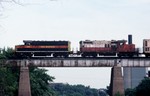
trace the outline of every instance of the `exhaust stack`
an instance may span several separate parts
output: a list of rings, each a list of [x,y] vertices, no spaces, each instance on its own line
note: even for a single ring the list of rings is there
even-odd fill
[[[132,35],[128,35],[128,44],[132,44]]]

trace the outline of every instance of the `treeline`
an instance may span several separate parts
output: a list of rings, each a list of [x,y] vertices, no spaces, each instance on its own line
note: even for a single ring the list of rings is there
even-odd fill
[[[104,90],[100,90],[92,88],[91,89],[88,85],[88,87],[81,85],[72,85],[60,83],[53,83],[49,85],[51,86],[50,87],[55,91],[56,95],[57,96],[108,96],[106,92],[106,90],[102,89]]]

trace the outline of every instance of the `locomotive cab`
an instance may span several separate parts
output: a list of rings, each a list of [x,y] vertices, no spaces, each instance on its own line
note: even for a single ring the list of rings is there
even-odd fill
[[[117,47],[116,51],[118,56],[121,57],[122,56],[129,57],[133,57],[135,54],[137,57],[138,53],[138,52],[135,48],[135,44],[126,44],[127,41],[125,40],[118,40],[117,42],[116,40]]]

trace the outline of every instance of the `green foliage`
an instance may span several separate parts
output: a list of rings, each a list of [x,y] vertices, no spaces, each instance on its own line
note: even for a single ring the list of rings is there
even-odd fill
[[[53,81],[54,77],[52,77],[47,74],[46,73],[47,70],[43,69],[35,68],[30,68],[31,70],[30,69],[30,74],[31,88],[32,91],[31,92],[32,96],[54,96],[54,92],[52,91],[48,85],[49,85],[49,83]]]
[[[134,89],[129,88],[125,90],[125,96],[137,96],[135,95],[136,91],[135,89]]]
[[[146,78],[143,80],[142,81],[136,88],[136,96],[150,96],[150,79],[148,78]]]
[[[86,87],[82,85],[73,85],[58,83],[54,84],[51,84],[52,89],[56,92],[56,96],[106,96],[107,95],[106,92],[95,89],[94,88]]]
[[[17,96],[18,88],[18,79],[19,75],[20,74],[16,73],[18,70],[18,69],[19,68],[15,67],[10,68],[2,67],[0,69],[0,74],[1,78],[0,79],[0,83],[1,89],[0,90],[4,93],[2,95],[6,94],[4,95],[6,96]],[[14,69],[16,72],[14,73]]]
[[[125,94],[125,96],[150,96],[150,78],[144,78],[141,82],[136,88],[132,89],[126,89]]]
[[[49,88],[49,82],[52,82],[54,78],[55,77],[52,77],[46,74],[46,71],[48,70],[36,68],[30,68],[33,70],[30,70],[30,76],[31,88],[31,92],[32,96],[54,96],[54,92]],[[0,76],[1,76],[0,80],[0,84],[1,88],[0,91],[3,91],[3,95],[2,96],[17,96],[18,94],[18,88],[19,84],[18,86],[19,78],[19,68],[17,67],[1,67],[0,70]],[[1,94],[0,95],[1,96]]]
[[[0,65],[0,96],[18,96],[19,76],[20,68],[18,67],[5,67]],[[47,70],[43,69],[38,69],[40,68],[32,67],[34,68],[30,68],[30,76],[31,88],[32,96],[54,96],[54,92],[49,88],[49,82],[52,82],[54,78],[55,77],[52,77],[47,74],[46,73]],[[10,48],[5,49],[5,48],[0,51],[0,61],[2,61],[2,59],[6,59],[11,58],[14,56],[13,51],[13,50],[14,49]]]
[[[8,48],[10,47],[6,48],[8,49],[4,48],[1,50],[0,51],[0,59],[4,59],[15,58],[15,56],[13,48]]]

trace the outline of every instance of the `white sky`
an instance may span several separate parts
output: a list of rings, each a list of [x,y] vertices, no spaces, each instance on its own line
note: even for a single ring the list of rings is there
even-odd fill
[[[2,16],[0,16],[0,46],[1,48],[5,46],[13,47],[18,44],[23,44],[22,41],[30,39],[31,40],[67,40],[71,41],[72,45],[72,50],[78,48],[78,44],[80,40],[84,40],[87,39],[92,40],[96,40],[127,39],[128,34],[133,34],[133,43],[135,43],[137,47],[142,47],[142,39],[146,38],[150,38],[150,18],[149,20],[150,14],[150,1],[148,0],[88,0],[20,0],[22,5],[3,3],[4,8],[2,11]],[[97,88],[103,88],[109,85],[110,79],[110,68],[78,68],[80,69],[75,68],[71,69],[67,68],[68,69],[60,68],[50,68],[48,73],[56,77],[56,82],[67,82],[72,84],[76,84],[81,83],[85,85]]]

